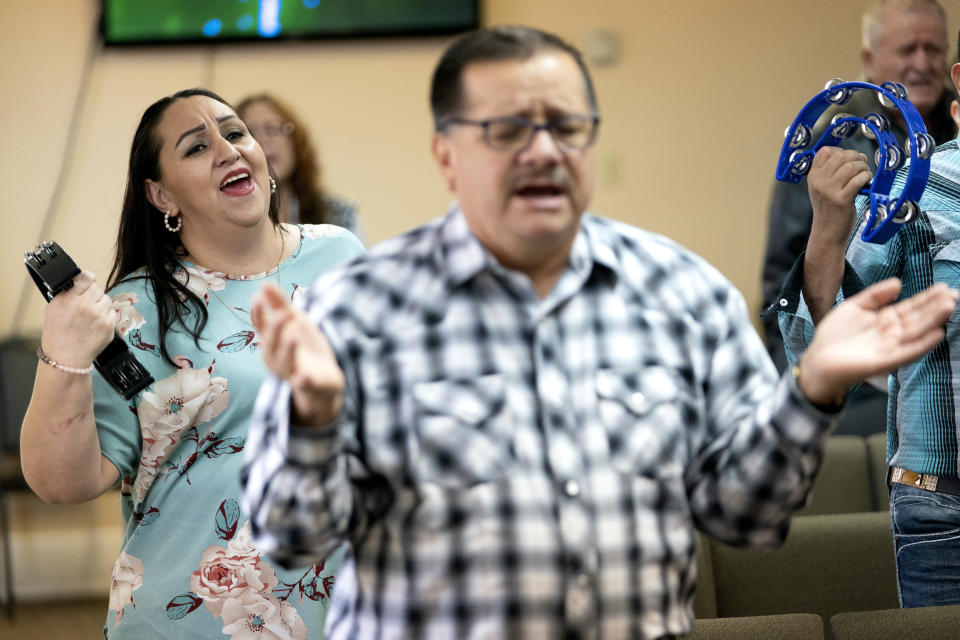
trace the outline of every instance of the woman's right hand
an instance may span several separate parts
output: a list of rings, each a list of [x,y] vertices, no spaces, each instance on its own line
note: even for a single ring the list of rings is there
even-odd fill
[[[119,318],[119,311],[112,308],[112,301],[95,279],[94,273],[83,271],[74,279],[73,286],[55,296],[45,308],[41,341],[43,350],[52,360],[69,367],[81,368],[88,367],[113,338],[115,327]]]

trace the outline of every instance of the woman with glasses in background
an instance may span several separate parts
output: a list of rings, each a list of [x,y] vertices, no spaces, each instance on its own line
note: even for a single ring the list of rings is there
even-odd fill
[[[323,189],[317,155],[304,125],[289,107],[272,95],[265,93],[260,93],[243,98],[237,105],[237,113],[244,120],[253,136],[259,141],[276,176],[281,196],[281,215],[284,222],[314,224],[332,224],[346,228],[362,239],[355,207],[352,202],[331,195]]]

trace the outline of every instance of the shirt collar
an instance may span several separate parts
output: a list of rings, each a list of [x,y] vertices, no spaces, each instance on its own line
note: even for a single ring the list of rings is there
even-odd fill
[[[618,245],[617,239],[608,225],[603,225],[589,213],[584,213],[581,220],[581,230],[577,241],[584,237],[586,245],[584,251],[593,265],[600,265],[606,268],[615,278],[618,273],[620,263],[615,249]]]
[[[453,203],[443,222],[441,231],[440,268],[451,288],[459,287],[485,270],[501,271],[505,269],[476,237],[471,230],[458,204]],[[607,228],[599,225],[590,214],[584,213],[581,219],[581,227],[572,245],[568,269],[585,281],[597,264],[603,266],[615,276],[617,272],[618,262]]]
[[[440,273],[444,274],[450,288],[456,288],[467,282],[481,272],[495,265],[496,261],[470,230],[469,226],[458,205],[454,202],[443,221],[440,237],[442,245],[440,249]]]

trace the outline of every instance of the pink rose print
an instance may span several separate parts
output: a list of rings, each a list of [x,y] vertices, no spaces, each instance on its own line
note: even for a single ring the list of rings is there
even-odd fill
[[[273,596],[271,592],[279,581],[271,566],[260,558],[258,551],[251,542],[249,523],[245,523],[225,548],[216,545],[208,547],[202,555],[198,570],[191,575],[191,590],[214,616],[223,618],[223,634],[230,634],[233,640],[261,639],[282,640],[305,640],[306,627],[300,615],[292,605]]]
[[[277,581],[275,573],[270,565],[260,559],[258,555],[249,555],[235,554],[217,544],[207,548],[202,555],[198,570],[193,573],[191,579],[191,591],[204,600],[206,607],[216,616],[220,616],[224,603],[228,600],[241,598],[249,594],[268,594]]]
[[[144,568],[142,561],[134,556],[121,552],[118,557],[113,568],[109,600],[109,609],[117,612],[115,624],[119,624],[124,614],[124,607],[128,605],[135,606],[133,592],[141,587]]]

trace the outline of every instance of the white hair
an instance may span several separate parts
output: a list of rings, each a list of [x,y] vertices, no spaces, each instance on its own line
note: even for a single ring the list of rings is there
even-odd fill
[[[907,12],[937,11],[946,32],[947,18],[945,11],[937,0],[879,0],[870,5],[862,15],[862,25],[861,44],[863,48],[869,50],[873,49],[881,34],[883,26],[883,16],[887,11],[896,10]]]

